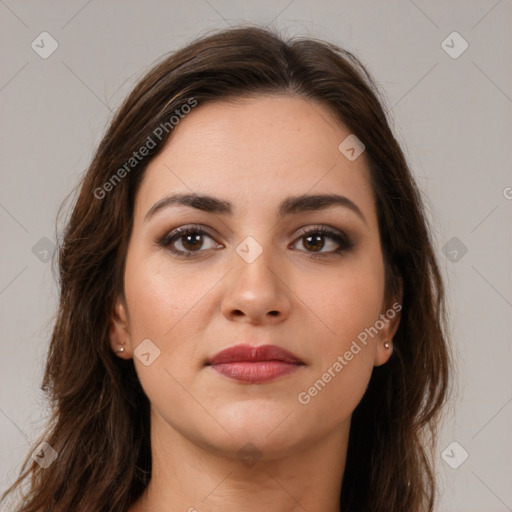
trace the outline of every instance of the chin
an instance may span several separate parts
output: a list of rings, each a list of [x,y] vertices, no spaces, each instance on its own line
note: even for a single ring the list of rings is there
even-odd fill
[[[230,404],[217,411],[216,417],[220,424],[230,433],[231,437],[224,436],[220,444],[227,450],[237,452],[242,447],[250,443],[256,447],[268,458],[278,457],[293,449],[295,445],[301,443],[306,435],[307,426],[305,421],[298,422],[293,421],[292,406],[265,400],[247,400],[241,403]]]

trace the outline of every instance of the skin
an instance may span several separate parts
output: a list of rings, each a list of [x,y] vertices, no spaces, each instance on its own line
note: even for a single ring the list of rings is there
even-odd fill
[[[269,95],[199,105],[179,123],[162,152],[149,163],[135,200],[134,223],[125,263],[125,295],[118,298],[110,330],[112,350],[125,347],[119,358],[134,358],[137,374],[151,404],[152,479],[145,493],[129,512],[190,511],[339,511],[339,496],[344,470],[351,416],[366,389],[374,366],[385,364],[393,351],[384,347],[384,340],[391,341],[400,321],[398,313],[306,406],[298,402],[298,394],[309,389],[366,328],[374,324],[400,297],[385,297],[385,274],[374,199],[365,154],[350,162],[337,147],[351,132],[323,105],[297,96]],[[255,345],[270,343],[286,348],[306,363],[296,372],[264,384],[248,384],[232,380],[205,366],[205,361],[222,349],[243,342]],[[174,205],[143,221],[147,211],[168,194],[193,192],[210,195],[232,203],[233,215],[204,212],[188,206]],[[347,207],[338,206],[278,217],[278,205],[290,195],[343,194],[359,207],[365,220]],[[180,258],[155,242],[178,226],[203,225],[212,235],[187,245],[184,237],[174,240],[174,247],[193,254],[191,258]],[[338,243],[327,235],[308,244],[300,229],[329,226],[348,235],[355,247],[337,255]],[[144,339],[151,339],[161,354],[146,367],[133,352]],[[261,255],[249,264],[235,250],[250,235],[262,249]],[[257,458],[246,465],[236,453],[250,442]],[[317,245],[325,258],[315,259]]]

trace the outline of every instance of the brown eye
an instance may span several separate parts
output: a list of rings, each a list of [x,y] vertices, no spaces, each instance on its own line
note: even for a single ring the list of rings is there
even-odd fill
[[[325,243],[324,236],[320,235],[308,235],[307,237],[303,237],[304,242],[303,243],[303,244],[306,249],[311,250],[316,252],[321,250],[325,245]]]
[[[193,251],[201,248],[202,244],[204,243],[203,239],[203,235],[198,233],[182,235],[178,238],[178,241],[181,240],[181,245],[187,250],[191,250]]]
[[[348,250],[352,248],[353,244],[349,238],[342,232],[334,231],[325,227],[320,227],[304,231],[297,241],[300,241],[306,252],[313,253],[312,257],[322,257],[340,253]]]
[[[203,229],[192,227],[180,227],[165,235],[162,239],[158,241],[158,245],[165,247],[174,254],[181,257],[189,257],[193,255],[193,253],[199,253],[209,249],[222,247],[213,240],[212,236]]]

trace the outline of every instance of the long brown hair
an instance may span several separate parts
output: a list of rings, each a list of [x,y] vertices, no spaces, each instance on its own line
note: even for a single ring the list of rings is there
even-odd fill
[[[108,328],[116,296],[123,293],[123,269],[133,218],[134,198],[146,166],[164,145],[172,130],[168,129],[159,139],[153,134],[192,99],[201,105],[212,100],[271,93],[299,95],[325,104],[365,145],[376,201],[386,272],[387,293],[395,295],[403,288],[401,321],[394,339],[394,351],[388,363],[374,369],[368,388],[353,414],[346,465],[341,490],[342,512],[420,512],[433,510],[436,486],[432,454],[441,407],[447,399],[451,362],[446,335],[446,317],[443,284],[433,248],[422,199],[378,97],[378,89],[361,63],[350,53],[331,44],[309,38],[284,41],[272,32],[255,27],[239,27],[203,37],[165,58],[142,78],[114,116],[80,185],[79,193],[60,242],[58,256],[60,303],[50,345],[42,387],[50,399],[52,418],[44,435],[33,446],[44,440],[59,454],[57,460],[44,470],[28,455],[16,482],[4,493],[3,499],[30,478],[18,512],[61,510],[65,511],[124,512],[141,495],[151,476],[151,456],[149,436],[149,402],[140,385],[132,360],[122,360],[113,354],[108,339]],[[134,151],[147,144],[149,136],[155,143],[142,160],[132,161]]]

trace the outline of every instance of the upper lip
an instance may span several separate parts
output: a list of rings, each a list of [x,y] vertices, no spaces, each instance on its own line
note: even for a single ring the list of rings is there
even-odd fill
[[[287,350],[275,345],[265,345],[253,346],[246,344],[240,344],[226,348],[207,360],[207,365],[211,365],[227,363],[240,362],[278,361],[288,362],[287,363],[303,365],[305,363],[292,353]]]

